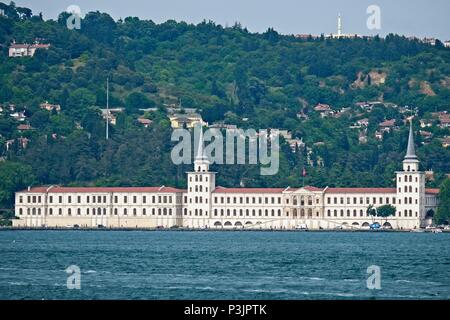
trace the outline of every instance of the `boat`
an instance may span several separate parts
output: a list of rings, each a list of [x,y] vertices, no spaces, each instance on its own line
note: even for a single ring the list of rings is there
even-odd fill
[[[295,226],[295,229],[301,231],[308,231],[308,228],[306,224],[299,224]]]

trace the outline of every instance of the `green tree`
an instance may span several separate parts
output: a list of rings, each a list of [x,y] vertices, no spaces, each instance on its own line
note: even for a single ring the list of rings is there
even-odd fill
[[[5,206],[12,206],[14,202],[14,193],[31,185],[35,182],[35,180],[32,168],[30,166],[20,163],[8,161],[0,162],[0,205]]]
[[[388,218],[395,215],[396,209],[397,208],[393,206],[388,204],[389,205],[384,205],[377,208],[377,216],[381,218],[384,218],[387,223]]]
[[[372,217],[372,221],[374,217],[377,216],[377,211],[375,207],[373,205],[369,205],[366,211],[366,214]]]
[[[132,113],[137,112],[138,112],[140,108],[147,108],[154,107],[155,105],[154,101],[150,100],[147,96],[140,92],[134,92],[130,94],[129,94],[125,100],[125,106],[127,110],[128,111]]]
[[[450,214],[450,179],[447,178],[441,185],[440,187],[439,198],[439,206],[436,213],[435,218],[435,222],[438,224],[447,223],[449,222]]]

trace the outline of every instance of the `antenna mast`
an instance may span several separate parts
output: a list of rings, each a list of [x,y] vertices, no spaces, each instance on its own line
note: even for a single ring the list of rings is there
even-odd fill
[[[106,140],[110,139],[109,138],[109,116],[110,118],[109,109],[109,77],[107,77],[107,84],[106,101]]]

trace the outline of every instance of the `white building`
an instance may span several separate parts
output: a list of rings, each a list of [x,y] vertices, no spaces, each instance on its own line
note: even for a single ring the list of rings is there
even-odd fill
[[[31,44],[18,44],[14,43],[10,45],[9,50],[9,57],[25,57],[23,56],[33,57],[37,49],[49,49],[50,45],[48,44],[41,44],[37,43]]]
[[[292,229],[300,225],[306,225],[309,229],[364,228],[375,222],[396,229],[413,229],[426,226],[429,210],[436,210],[438,189],[425,189],[425,174],[419,170],[419,161],[415,153],[412,129],[411,126],[409,136],[407,152],[403,162],[403,170],[396,173],[396,188],[320,188],[308,186],[299,188],[227,188],[216,186],[215,173],[209,170],[209,162],[203,151],[203,144],[199,143],[193,171],[187,173],[188,183],[187,190],[165,187],[83,187],[79,188],[54,186],[46,187],[36,187],[16,193],[15,215],[17,219],[12,222],[14,227],[63,227],[67,226],[121,228],[150,228],[161,227],[214,228],[277,229]],[[369,205],[377,207],[388,204],[396,207],[396,215],[385,219],[368,216],[366,212]]]

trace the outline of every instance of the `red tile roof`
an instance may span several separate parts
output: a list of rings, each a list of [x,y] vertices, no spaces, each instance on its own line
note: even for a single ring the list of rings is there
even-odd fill
[[[393,120],[386,120],[380,123],[379,126],[382,127],[391,127],[395,126],[395,119],[391,119]]]
[[[328,188],[325,193],[396,193],[396,189],[394,188]]]
[[[232,188],[218,187],[213,191],[216,193],[267,193],[281,193],[286,189],[284,188]]]
[[[316,111],[331,111],[331,107],[327,104],[319,104],[313,109]]]
[[[114,192],[119,193],[123,192],[138,193],[155,193],[159,192],[166,193],[180,192],[184,192],[186,190],[169,187],[54,187],[49,190],[49,193],[94,193],[107,192],[109,193]],[[29,190],[24,190],[21,192],[34,192],[43,193],[51,187],[42,186],[40,187],[34,187]]]
[[[426,189],[426,193],[429,194],[439,194],[439,191],[441,190],[434,188],[429,188],[431,189]]]

